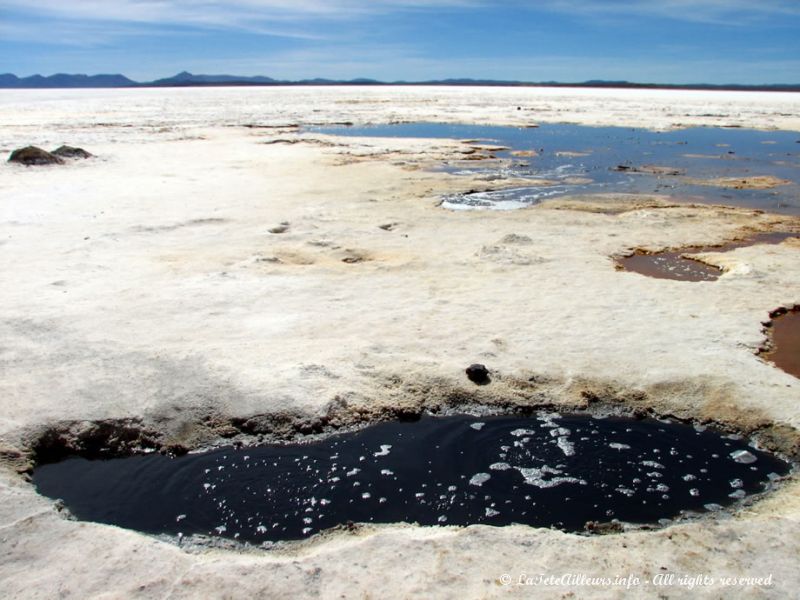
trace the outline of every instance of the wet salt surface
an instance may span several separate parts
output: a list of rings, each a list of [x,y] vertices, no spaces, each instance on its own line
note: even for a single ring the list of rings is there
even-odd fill
[[[694,254],[708,252],[726,252],[743,247],[760,244],[778,244],[791,237],[800,237],[800,233],[782,232],[772,232],[756,234],[747,239],[728,243],[718,246],[693,246],[650,254],[637,253],[630,256],[618,259],[618,264],[625,270],[656,278],[684,281],[716,281],[724,272],[719,268],[682,256],[686,254]]]
[[[727,506],[747,494],[763,491],[770,480],[787,473],[789,465],[733,436],[721,436],[713,430],[651,420],[543,414],[536,417],[426,417],[415,423],[389,422],[312,443],[224,449],[176,458],[150,455],[108,460],[70,459],[36,468],[33,481],[42,495],[61,499],[78,519],[112,524],[154,534],[221,536],[256,543],[303,538],[349,521],[385,523],[408,522],[429,525],[507,524],[516,523],[581,531],[587,521],[617,520],[650,524],[689,511],[707,511],[711,505]]]
[[[548,180],[556,185],[533,185],[512,189],[448,196],[442,204],[451,209],[514,209],[536,204],[548,198],[570,194],[622,192],[629,193],[663,193],[690,198],[695,202],[749,207],[786,214],[800,214],[800,149],[795,132],[715,128],[693,128],[662,132],[640,129],[553,124],[532,128],[424,123],[352,127],[308,128],[309,131],[356,137],[447,138],[471,141],[465,147],[487,145],[505,147],[509,149],[482,153],[496,156],[501,161],[458,160],[441,167],[448,172],[476,176],[492,181],[516,178]],[[790,184],[764,190],[717,188],[692,184],[686,178],[709,179],[723,177],[769,176],[789,180]],[[680,175],[649,174],[634,171],[650,165],[665,168]],[[575,183],[575,178],[592,179],[591,183]],[[536,156],[514,155],[519,151]]]

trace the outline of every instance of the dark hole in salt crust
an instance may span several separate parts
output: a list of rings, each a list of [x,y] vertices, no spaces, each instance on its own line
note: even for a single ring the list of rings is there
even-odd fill
[[[737,436],[724,436],[709,429],[657,420],[542,413],[534,417],[503,416],[479,418],[470,416],[424,417],[415,423],[387,422],[310,443],[222,449],[175,458],[155,454],[108,460],[70,459],[36,468],[32,479],[42,495],[62,499],[76,518],[112,524],[154,534],[219,536],[253,543],[299,539],[350,522],[414,522],[425,525],[465,525],[479,523],[498,526],[516,523],[580,531],[589,522],[657,523],[689,511],[715,511],[747,495],[765,490],[769,482],[790,471],[789,464],[754,448]]]

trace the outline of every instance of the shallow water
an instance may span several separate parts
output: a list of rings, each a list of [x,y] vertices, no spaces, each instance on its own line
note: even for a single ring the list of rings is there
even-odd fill
[[[76,517],[158,534],[205,534],[255,542],[298,539],[350,521],[383,523],[414,522],[426,525],[508,524],[517,523],[580,531],[588,521],[619,520],[651,524],[687,511],[713,511],[763,489],[770,480],[788,472],[789,465],[733,436],[723,437],[710,430],[649,419],[595,418],[584,415],[541,414],[536,417],[426,417],[417,422],[391,422],[374,425],[355,433],[337,435],[315,443],[224,449],[176,458],[154,455],[107,460],[72,459],[36,468],[33,481],[42,495],[62,499]]]
[[[686,254],[694,254],[708,252],[726,252],[743,247],[760,244],[778,244],[791,237],[799,237],[800,233],[784,232],[767,232],[753,235],[745,240],[739,240],[716,246],[690,246],[675,250],[669,250],[650,254],[638,253],[619,259],[618,263],[624,270],[637,273],[654,278],[696,282],[701,281],[715,281],[722,275],[723,271],[716,267],[682,256]]]
[[[770,334],[773,348],[764,357],[778,367],[790,374],[800,378],[800,310],[795,309],[773,319]]]
[[[504,146],[510,150],[491,152],[503,163],[461,160],[442,165],[447,172],[475,175],[494,181],[517,177],[553,181],[555,185],[534,185],[503,191],[452,196],[444,199],[444,205],[451,208],[479,208],[512,209],[538,203],[545,199],[567,194],[620,192],[665,193],[696,202],[747,207],[788,214],[800,214],[800,139],[796,132],[750,130],[726,128],[693,128],[661,132],[640,129],[553,124],[532,128],[424,123],[390,125],[314,128],[308,131],[358,137],[442,138],[469,140],[464,146],[486,144]],[[687,178],[750,177],[768,175],[787,180],[792,183],[765,190],[719,188],[693,184]],[[672,175],[634,172],[641,168],[655,165],[680,174]],[[593,183],[570,183],[576,178],[589,178]],[[520,152],[534,151],[537,156],[514,156]]]

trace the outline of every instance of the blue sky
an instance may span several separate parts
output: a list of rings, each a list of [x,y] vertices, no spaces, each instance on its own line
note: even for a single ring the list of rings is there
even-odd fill
[[[368,77],[389,81],[460,77],[546,81],[623,80],[665,83],[800,83],[800,0],[239,0],[0,0],[0,73],[122,73],[139,81],[168,76],[184,69],[196,73],[228,73],[294,79],[314,77],[343,78]]]

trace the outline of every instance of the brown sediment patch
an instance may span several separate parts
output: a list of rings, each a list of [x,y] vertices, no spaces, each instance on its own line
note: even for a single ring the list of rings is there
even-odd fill
[[[637,250],[634,254],[617,260],[618,269],[641,274],[652,278],[694,282],[705,281],[715,281],[722,273],[722,269],[684,256],[686,250],[666,251],[653,253],[643,250]]]
[[[467,161],[479,161],[496,159],[496,156],[492,154],[487,154],[475,152],[476,153],[468,154],[464,155],[460,160]]]
[[[688,153],[681,155],[686,158],[703,159],[728,159],[728,160],[736,158],[735,154],[733,152],[729,152],[724,154],[710,154]]]
[[[567,177],[562,180],[563,183],[571,185],[587,185],[593,183],[594,181],[593,179],[586,177],[572,176],[574,177]]]
[[[344,147],[348,144],[339,143],[324,139],[304,137],[293,137],[291,138],[279,138],[270,140],[266,140],[260,143],[264,145],[272,145],[283,144],[287,145],[304,144],[314,145],[324,147]]]
[[[624,172],[628,172],[661,176],[677,176],[685,174],[683,170],[672,167],[657,165],[645,165],[635,166],[619,165],[613,170]]]
[[[766,232],[755,234],[744,239],[732,241],[721,245],[701,246],[692,246],[655,252],[637,249],[630,255],[616,259],[616,269],[637,273],[654,278],[694,282],[705,281],[715,281],[723,274],[723,270],[718,267],[710,265],[688,255],[709,252],[721,253],[748,246],[763,244],[778,244],[789,238],[797,237],[800,233],[786,232]]]
[[[263,262],[272,262],[281,264],[301,266],[307,266],[315,264],[318,260],[316,256],[311,255],[305,252],[293,250],[278,250],[273,257],[269,257]]]
[[[355,264],[372,261],[373,259],[372,255],[365,251],[357,249],[345,249],[340,260],[346,264]]]
[[[514,151],[510,151],[510,155],[516,157],[535,157],[539,156],[539,152],[535,150],[518,150]]]
[[[636,194],[629,195],[611,194],[593,194],[588,196],[576,197],[566,197],[546,200],[539,205],[539,209],[565,210],[613,215],[617,215],[633,211],[645,209],[660,209],[687,206],[683,204],[679,204],[659,196],[644,196]]]
[[[685,171],[671,167],[656,165],[633,165],[621,164],[611,169],[614,171],[662,176],[676,176],[683,175]]]
[[[283,124],[262,124],[248,123],[240,126],[245,128],[254,129],[281,129],[296,130],[300,128],[300,125],[295,123]]]
[[[314,240],[306,243],[311,248],[301,247],[291,247],[278,248],[267,254],[256,254],[239,264],[244,268],[252,266],[273,266],[282,268],[295,266],[302,267],[314,266],[325,268],[334,268],[342,264],[349,265],[377,262],[395,264],[403,257],[389,256],[379,256],[364,249],[352,248],[344,248],[336,243],[324,240]]]
[[[783,185],[787,185],[792,183],[791,181],[772,176],[753,176],[751,177],[724,177],[709,179],[685,178],[684,181],[689,184],[712,187],[717,187],[735,189],[771,189]]]
[[[13,441],[0,446],[0,461],[20,472],[29,471],[36,464],[57,461],[67,457],[106,458],[158,452],[179,455],[192,450],[232,444],[237,445],[267,442],[308,440],[385,421],[414,421],[425,415],[473,414],[478,415],[530,415],[542,410],[596,415],[667,418],[715,427],[724,432],[740,434],[755,440],[765,449],[796,461],[800,455],[800,432],[787,424],[777,422],[760,409],[740,406],[727,387],[710,378],[665,382],[643,388],[631,388],[618,381],[581,378],[566,380],[526,372],[508,375],[489,369],[493,380],[489,385],[475,386],[464,377],[462,382],[435,376],[407,377],[402,375],[376,374],[374,394],[369,397],[351,394],[337,395],[315,413],[292,409],[247,415],[225,415],[211,404],[187,413],[153,413],[134,418],[91,420],[65,420],[17,431]]]
[[[783,307],[770,312],[770,320],[765,325],[765,331],[768,336],[767,344],[759,351],[759,355],[779,368],[796,377],[800,378],[800,305],[792,308]]]
[[[506,146],[485,144],[474,144],[470,146],[473,150],[485,152],[492,153],[511,150],[512,149]]]

